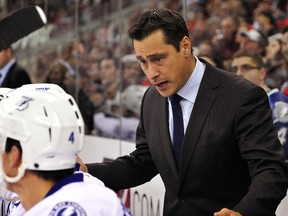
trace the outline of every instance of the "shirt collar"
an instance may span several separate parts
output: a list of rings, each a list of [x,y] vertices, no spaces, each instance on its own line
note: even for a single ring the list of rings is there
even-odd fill
[[[190,77],[186,83],[178,92],[179,95],[185,99],[189,101],[194,103],[196,99],[197,94],[200,86],[201,81],[203,77],[204,73],[206,67],[204,63],[203,63],[195,56],[196,62],[195,67]]]
[[[17,60],[14,59],[10,60],[1,70],[0,68],[0,72],[3,77],[6,76],[7,73],[11,67],[16,61]]]

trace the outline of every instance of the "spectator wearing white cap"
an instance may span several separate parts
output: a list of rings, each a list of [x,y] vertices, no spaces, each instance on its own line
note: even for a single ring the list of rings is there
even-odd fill
[[[268,44],[267,39],[262,33],[254,29],[250,29],[252,30],[244,31],[240,31],[237,35],[236,39],[239,44],[239,50],[255,50],[263,56],[265,53],[265,49]]]

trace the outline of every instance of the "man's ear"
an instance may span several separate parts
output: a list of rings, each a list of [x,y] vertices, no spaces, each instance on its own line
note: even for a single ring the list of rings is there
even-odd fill
[[[20,151],[16,146],[12,146],[11,150],[8,154],[8,161],[7,161],[9,164],[9,168],[18,170],[18,168],[21,164],[22,160],[22,155]]]
[[[184,36],[180,44],[180,49],[183,49],[184,51],[184,56],[186,57],[190,55],[191,53],[191,40],[188,38],[190,37]]]

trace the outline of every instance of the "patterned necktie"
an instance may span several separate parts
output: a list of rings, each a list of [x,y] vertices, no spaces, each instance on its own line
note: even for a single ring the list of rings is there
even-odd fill
[[[175,94],[170,97],[169,97],[171,102],[173,114],[173,121],[174,125],[173,136],[173,145],[174,153],[178,166],[179,166],[182,144],[184,136],[184,132],[183,117],[182,111],[180,103],[182,97],[177,94]]]

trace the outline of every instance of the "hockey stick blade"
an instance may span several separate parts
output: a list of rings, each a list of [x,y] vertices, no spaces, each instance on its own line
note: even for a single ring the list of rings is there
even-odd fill
[[[15,42],[24,37],[44,26],[47,22],[47,19],[44,12],[43,11],[39,6],[31,6],[17,10],[10,15],[1,20],[0,21],[0,51],[9,47]]]

